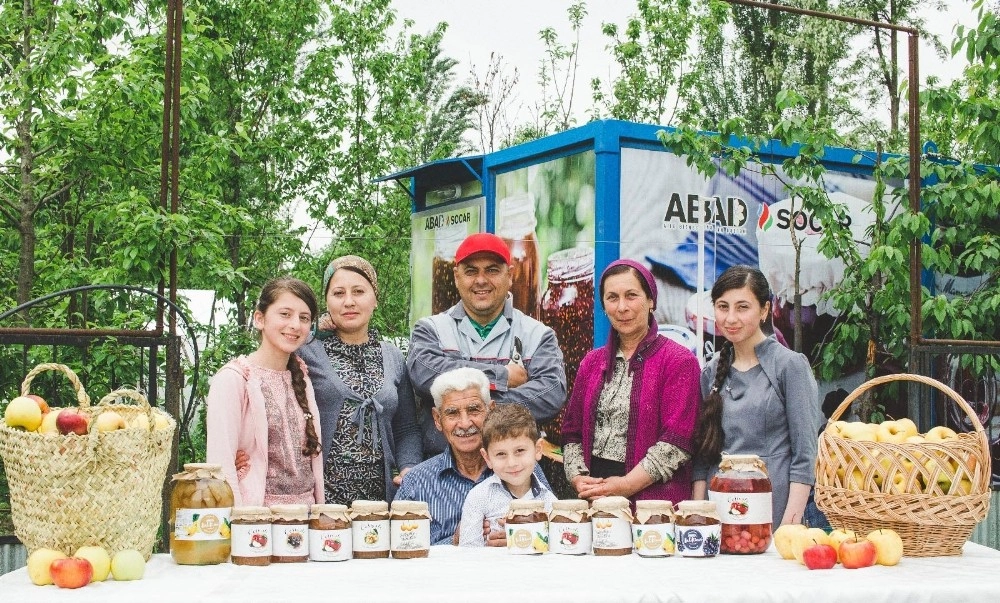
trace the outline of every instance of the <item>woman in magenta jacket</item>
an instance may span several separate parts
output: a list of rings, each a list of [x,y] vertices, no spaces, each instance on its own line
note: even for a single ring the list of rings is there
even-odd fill
[[[637,261],[623,259],[611,263],[600,278],[600,300],[611,324],[608,344],[590,352],[581,363],[563,420],[562,439],[566,474],[581,498],[591,499],[612,495],[626,496],[632,499],[663,499],[677,502],[691,497],[691,475],[692,437],[700,400],[700,368],[695,355],[682,346],[658,334],[653,312],[656,306],[657,289],[652,274]]]

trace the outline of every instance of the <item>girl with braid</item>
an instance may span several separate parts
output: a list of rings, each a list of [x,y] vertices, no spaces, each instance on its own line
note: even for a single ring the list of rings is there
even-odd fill
[[[304,362],[294,353],[309,340],[318,308],[315,295],[307,284],[298,279],[283,277],[268,282],[263,289],[253,315],[254,328],[260,332],[260,342],[256,352],[230,360],[212,379],[207,399],[207,462],[221,465],[234,494],[234,506],[323,503],[323,479],[319,416],[311,382]],[[237,451],[242,457],[237,470]]]
[[[695,498],[707,499],[707,484],[717,469],[721,454],[756,454],[765,461],[772,486],[772,521],[774,527],[789,523],[801,523],[814,478],[814,469],[817,453],[817,433],[823,421],[816,382],[806,357],[783,346],[763,330],[770,311],[770,289],[763,272],[749,266],[735,266],[726,270],[716,281],[711,292],[714,307],[716,329],[726,338],[721,347],[701,373],[702,404],[695,432],[696,447],[693,492]]]

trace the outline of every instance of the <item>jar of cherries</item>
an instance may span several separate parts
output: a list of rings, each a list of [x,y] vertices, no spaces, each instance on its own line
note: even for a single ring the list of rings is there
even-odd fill
[[[763,460],[758,455],[729,455],[723,454],[718,473],[711,480],[708,492],[709,500],[716,503],[722,525],[720,549],[722,554],[762,554],[770,545],[772,534],[772,489]]]

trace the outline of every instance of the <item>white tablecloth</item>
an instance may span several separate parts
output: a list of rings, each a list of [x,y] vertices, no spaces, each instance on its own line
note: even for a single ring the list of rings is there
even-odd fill
[[[55,601],[134,602],[161,601],[167,602],[346,601],[396,601],[408,603],[452,601],[471,601],[476,603],[529,601],[541,603],[596,601],[776,602],[805,603],[847,602],[851,603],[950,602],[990,603],[1000,601],[1000,551],[968,542],[961,557],[904,558],[898,566],[847,570],[838,565],[833,570],[810,570],[793,561],[784,561],[772,550],[762,555],[744,556],[721,555],[712,559],[623,557],[514,556],[501,549],[463,549],[447,546],[433,547],[429,558],[408,560],[353,560],[336,563],[273,564],[266,567],[231,566],[177,566],[168,555],[154,555],[142,581],[116,583],[111,579],[75,590],[32,586],[24,568],[0,577],[0,601],[21,602]]]

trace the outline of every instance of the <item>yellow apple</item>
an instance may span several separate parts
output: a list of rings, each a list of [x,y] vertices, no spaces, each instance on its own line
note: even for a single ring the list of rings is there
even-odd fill
[[[104,581],[110,573],[111,565],[111,557],[105,549],[99,546],[83,546],[78,549],[74,555],[74,557],[87,559],[92,565],[93,571],[91,582],[95,582]]]
[[[844,438],[844,429],[849,423],[843,420],[838,420],[828,424],[825,430],[828,433],[834,436]]]
[[[893,566],[899,563],[904,551],[902,539],[894,530],[888,529],[878,529],[868,534],[866,538],[874,544],[876,548],[876,563],[885,566]]]
[[[101,412],[94,421],[94,426],[101,432],[107,432],[126,428],[126,423],[121,414],[112,410]]]
[[[860,423],[853,423],[853,422],[841,427],[844,439],[859,441],[877,441],[876,426],[872,424]]]
[[[945,426],[936,426],[924,434],[924,437],[927,442],[940,442],[956,438],[957,434],[955,431]]]
[[[144,414],[137,414],[132,418],[130,422],[129,427],[133,428],[137,428],[148,431],[149,429],[149,422],[148,417]]]
[[[931,491],[934,482],[941,490],[943,494],[948,494],[951,488],[953,479],[957,469],[955,463],[943,458],[937,459],[930,459],[925,462],[924,466],[928,473],[928,478],[927,491]]]
[[[894,465],[893,457],[883,456],[878,460],[881,470],[876,472],[874,478],[875,483],[881,488],[888,476],[889,482],[901,483],[906,481],[906,476],[913,467],[913,463],[908,459],[901,457],[895,457],[895,464],[902,468],[902,471],[898,470]]]
[[[41,424],[43,413],[38,403],[33,399],[23,396],[19,396],[10,400],[4,414],[4,418],[6,425],[12,428],[18,428],[32,432],[37,430]]]
[[[774,546],[781,557],[787,560],[794,559],[792,548],[793,541],[796,534],[807,529],[803,524],[785,524],[778,527],[775,531],[773,537]]]
[[[966,496],[972,494],[973,485],[971,480],[967,478],[963,478],[955,483],[955,491],[951,494],[958,496]]]
[[[839,553],[840,549],[840,544],[848,540],[857,540],[857,535],[853,530],[847,529],[834,529],[828,536],[829,544],[837,550],[838,557],[837,558],[837,563],[841,562]]]
[[[793,536],[792,545],[792,553],[794,557],[800,564],[804,564],[802,555],[805,549],[816,544],[829,544],[829,539],[825,531],[820,528],[806,528],[805,530],[796,532]]]
[[[903,419],[899,420],[890,420],[884,421],[877,426],[876,431],[877,442],[896,443],[903,443],[907,437],[913,436],[918,434],[916,426],[913,422],[908,419]]]
[[[111,571],[113,576],[116,581],[125,581],[142,579],[146,564],[144,557],[137,550],[127,549],[117,552],[111,562]]]
[[[52,561],[59,559],[65,559],[66,555],[60,551],[44,548],[33,551],[27,559],[27,569],[30,580],[33,584],[41,586],[53,584],[50,568]]]
[[[58,429],[56,423],[59,413],[62,412],[63,408],[52,408],[44,417],[40,426],[37,432],[47,435],[58,435]]]
[[[154,412],[154,428],[157,430],[164,430],[169,428],[170,424],[168,418],[161,412]]]

